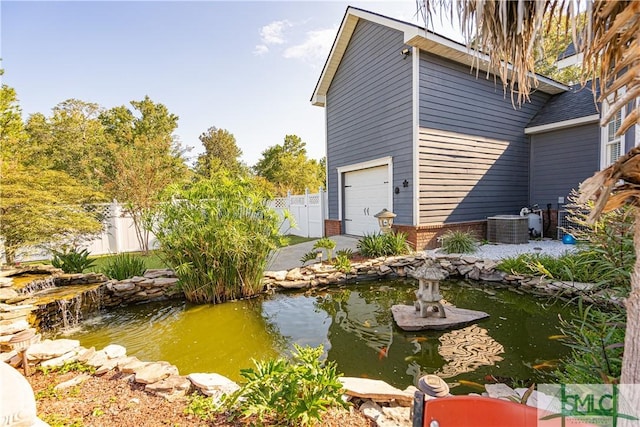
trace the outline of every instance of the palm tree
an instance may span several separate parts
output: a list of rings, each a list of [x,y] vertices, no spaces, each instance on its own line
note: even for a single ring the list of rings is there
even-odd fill
[[[457,17],[469,47],[478,53],[474,66],[479,69],[481,65],[500,77],[505,90],[510,90],[513,100],[519,104],[528,100],[529,94],[536,86],[534,52],[540,48],[543,34],[550,29],[544,27],[545,17],[554,14],[560,16],[564,31],[570,31],[578,52],[583,54],[582,79],[600,83],[599,102],[607,101],[610,107],[600,120],[603,126],[626,105],[633,105],[619,129],[618,135],[622,135],[634,125],[640,125],[640,1],[572,0],[526,1],[476,0],[417,0],[418,10],[428,26],[436,12],[441,16]],[[594,221],[602,212],[626,205],[636,207],[634,240],[636,254],[640,254],[640,147],[632,150],[607,169],[598,172],[581,185],[582,200],[596,197],[596,207],[590,215]],[[627,398],[632,408],[640,408],[640,260],[637,258],[631,278],[631,291],[626,301],[627,325],[621,383],[639,385]],[[585,14],[585,19],[577,19],[581,14]]]

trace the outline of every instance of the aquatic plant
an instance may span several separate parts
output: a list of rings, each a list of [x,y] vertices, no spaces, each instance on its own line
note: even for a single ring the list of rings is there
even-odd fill
[[[277,248],[280,240],[279,227],[281,221],[276,212],[265,205],[268,195],[250,178],[231,178],[222,172],[213,178],[196,182],[185,188],[174,186],[167,191],[169,201],[161,204],[155,216],[147,222],[160,244],[159,256],[174,269],[179,278],[183,292],[189,301],[199,303],[216,303],[254,295],[262,290],[263,273],[270,253]]]

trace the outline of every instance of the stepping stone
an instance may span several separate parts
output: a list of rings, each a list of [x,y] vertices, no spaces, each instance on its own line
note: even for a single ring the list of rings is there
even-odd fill
[[[46,360],[61,356],[72,351],[76,351],[80,348],[80,344],[78,340],[64,339],[54,340],[50,340],[46,340],[32,345],[26,351],[28,360]]]
[[[54,387],[54,390],[61,390],[73,387],[78,385],[90,378],[91,378],[91,376],[87,374],[83,373],[75,377],[70,380],[63,382],[59,384]]]
[[[391,308],[394,320],[399,327],[406,331],[417,331],[433,329],[434,330],[441,330],[461,327],[485,318],[489,318],[489,314],[484,312],[460,308],[453,306],[444,306],[446,317],[442,318],[434,316],[420,317],[414,306],[404,305],[393,305]]]
[[[342,377],[338,380],[343,384],[344,392],[346,395],[372,400],[376,402],[390,402],[395,401],[402,406],[411,406],[413,401],[413,395],[398,389],[390,385],[383,381],[363,378],[349,377]]]

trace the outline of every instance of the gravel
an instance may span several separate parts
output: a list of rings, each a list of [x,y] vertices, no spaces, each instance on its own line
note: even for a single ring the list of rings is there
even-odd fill
[[[560,241],[556,240],[542,240],[540,241],[530,241],[526,244],[486,244],[480,245],[476,251],[471,255],[480,258],[496,260],[500,260],[504,258],[513,257],[517,256],[521,254],[529,253],[533,254],[538,253],[542,255],[550,255],[556,257],[563,255],[567,252],[571,252],[576,250],[576,246],[572,245],[564,244]],[[440,253],[441,249],[424,251],[428,254],[432,255]]]

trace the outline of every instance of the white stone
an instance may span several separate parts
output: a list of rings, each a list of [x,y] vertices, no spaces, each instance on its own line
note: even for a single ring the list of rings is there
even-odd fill
[[[17,356],[17,351],[13,350],[9,351],[11,352],[6,352],[0,353],[0,363],[8,363],[13,357]]]
[[[47,339],[47,340],[32,345],[26,350],[28,360],[48,360],[60,356],[69,352],[78,350],[80,348],[80,344],[78,340],[65,339],[51,340]]]
[[[85,373],[81,373],[81,374],[67,381],[63,382],[59,384],[54,387],[54,390],[62,390],[76,386],[80,384],[90,378],[91,376]]]
[[[64,365],[65,363],[73,361],[74,359],[77,360],[77,355],[76,351],[70,351],[60,356],[50,359],[43,361],[40,365],[43,367],[56,367]]]
[[[111,344],[107,346],[106,346],[103,350],[109,359],[113,359],[122,357],[126,356],[126,348],[120,345],[115,344]]]
[[[187,377],[204,395],[211,396],[217,393],[215,392],[229,394],[234,392],[241,388],[235,382],[226,377],[216,373],[194,373],[187,376]]]
[[[370,400],[369,400],[360,405],[359,411],[367,418],[377,423],[379,418],[383,417],[382,407],[376,403]]]
[[[413,395],[393,387],[385,382],[380,380],[351,377],[341,377],[340,380],[343,385],[346,394],[352,396],[373,400],[377,402],[389,402],[394,401],[403,406],[411,406],[413,401]]]
[[[92,366],[98,368],[98,367],[103,365],[107,362],[108,358],[106,354],[103,350],[99,350],[101,351],[96,351],[87,358],[86,363],[87,365]]]
[[[509,399],[510,397],[514,397],[519,398],[518,394],[510,387],[505,384],[501,383],[494,384],[485,384],[485,388],[490,398],[498,398]]]
[[[161,380],[172,375],[178,375],[179,373],[177,368],[167,362],[153,362],[144,367],[136,372],[135,377],[135,382],[145,384],[151,384]]]
[[[10,300],[11,299],[18,297],[20,295],[14,289],[6,287],[2,287],[1,289],[0,287],[0,301]]]
[[[13,280],[12,278],[0,277],[0,287],[8,287],[12,286]]]
[[[396,427],[405,426],[409,427],[412,425],[411,414],[411,407],[382,407],[383,417],[377,421],[378,427]]]
[[[0,335],[5,335],[14,334],[21,331],[25,330],[29,328],[29,324],[27,320],[22,319],[5,325],[0,325]]]

